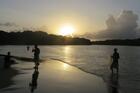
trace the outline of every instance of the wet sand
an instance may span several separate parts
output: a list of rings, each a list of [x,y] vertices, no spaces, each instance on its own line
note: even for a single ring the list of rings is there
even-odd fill
[[[108,90],[106,85],[104,81],[100,77],[84,72],[79,69],[69,65],[65,63],[60,62],[55,60],[46,60],[40,64],[38,69],[37,71],[33,68],[34,64],[33,62],[17,62],[20,64],[15,64],[17,65],[13,66],[13,69],[19,70],[19,71],[24,73],[25,74],[16,75],[14,71],[10,70],[12,72],[7,72],[7,74],[14,73],[14,76],[8,77],[12,80],[13,80],[14,85],[10,84],[12,86],[6,86],[8,87],[4,89],[0,89],[0,93],[31,93],[31,91],[35,93],[108,93]],[[9,81],[4,81],[5,83],[9,83]],[[0,83],[2,80],[0,77],[0,79]],[[0,84],[1,87],[1,83]],[[32,83],[34,84],[31,84]],[[13,90],[10,90],[11,89]]]

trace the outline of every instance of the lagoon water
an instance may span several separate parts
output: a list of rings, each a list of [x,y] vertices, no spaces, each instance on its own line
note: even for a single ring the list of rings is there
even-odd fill
[[[39,47],[41,51],[41,59],[47,59],[58,60],[62,62],[64,62],[79,68],[84,71],[90,73],[97,75],[103,78],[108,85],[109,83],[109,79],[110,71],[109,67],[111,63],[111,59],[110,56],[112,55],[113,51],[114,48],[118,48],[118,52],[120,53],[120,58],[119,62],[120,68],[118,83],[119,86],[118,87],[122,92],[123,93],[140,93],[140,52],[140,47],[130,46],[109,46],[101,45],[103,46],[98,45],[84,46],[73,46],[68,45],[64,46],[39,46]],[[15,56],[27,57],[29,58],[33,57],[33,55],[32,50],[33,46],[30,46],[30,50],[28,51],[27,52],[26,46],[0,46],[0,54],[5,54],[9,51]]]

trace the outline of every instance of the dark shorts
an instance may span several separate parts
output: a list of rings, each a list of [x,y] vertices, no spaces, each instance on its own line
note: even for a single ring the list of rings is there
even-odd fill
[[[111,69],[115,68],[118,69],[118,62],[113,62],[111,65]]]
[[[39,61],[39,56],[34,56],[34,61],[37,62]]]

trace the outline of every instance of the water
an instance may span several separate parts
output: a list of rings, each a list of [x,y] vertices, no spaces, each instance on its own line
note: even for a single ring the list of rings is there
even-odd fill
[[[135,93],[140,93],[140,52],[140,47],[130,46],[104,46],[95,45],[91,46],[39,46],[39,47],[41,51],[41,59],[49,59],[62,61],[75,66],[83,70],[84,71],[100,76],[107,82],[108,82],[108,78],[110,74],[109,65],[110,67],[110,56],[112,55],[113,51],[114,48],[118,48],[120,54],[120,58],[119,62],[120,66],[119,83],[119,87],[122,91],[124,93],[131,93],[135,91]],[[26,46],[0,46],[0,54],[5,54],[9,51],[11,51],[12,55],[18,56],[29,57],[33,57],[33,53],[31,51],[33,47],[33,46],[30,47],[30,51],[27,51]]]

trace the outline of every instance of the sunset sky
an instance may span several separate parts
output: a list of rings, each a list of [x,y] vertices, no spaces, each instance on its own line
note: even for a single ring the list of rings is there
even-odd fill
[[[75,31],[74,34],[77,35],[85,34],[86,37],[92,38],[91,34],[95,35],[96,34],[95,38],[105,38],[109,36],[109,35],[113,36],[115,32],[115,36],[119,36],[114,38],[131,38],[135,37],[134,33],[133,33],[135,30],[138,34],[140,21],[139,22],[138,18],[140,15],[140,0],[0,0],[0,30],[28,29],[43,30],[49,32],[47,33],[59,34],[61,27],[69,24],[73,27]],[[97,35],[101,32],[105,33],[109,33],[105,36],[101,35]],[[117,26],[113,27],[112,25],[113,24],[116,25],[117,22]],[[126,30],[128,29],[132,31],[124,31],[124,29]],[[117,20],[114,22],[112,20],[113,19]],[[124,18],[124,21],[120,21],[120,19],[123,20]],[[117,34],[115,31],[119,32]],[[111,27],[110,24],[112,22],[113,22],[111,25]],[[110,31],[114,31],[113,33]],[[123,30],[124,32],[121,31]],[[127,34],[130,33],[129,35]],[[133,36],[130,35],[132,34]]]

